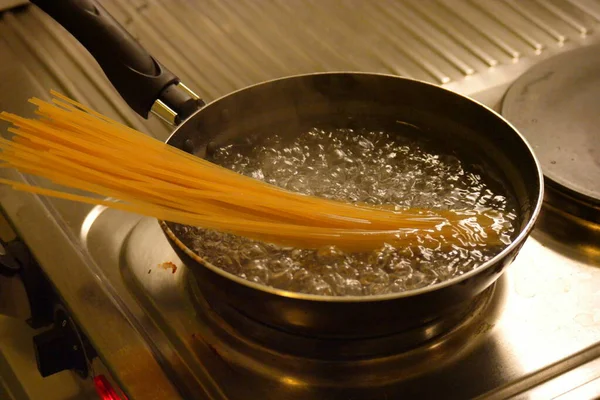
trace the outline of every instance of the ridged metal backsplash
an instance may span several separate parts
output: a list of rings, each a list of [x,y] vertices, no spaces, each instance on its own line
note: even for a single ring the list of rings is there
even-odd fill
[[[395,74],[447,85],[470,79],[484,72],[559,50],[567,45],[591,40],[600,26],[600,0],[284,0],[199,0],[107,1],[101,3],[159,59],[205,99],[210,100],[250,84],[281,76],[319,71],[354,70]],[[0,40],[6,41],[18,59],[38,81],[41,89],[54,88],[91,105],[100,111],[164,139],[169,129],[155,120],[148,122],[137,117],[114,92],[93,60],[65,31],[33,6],[24,9],[5,12],[0,19]]]

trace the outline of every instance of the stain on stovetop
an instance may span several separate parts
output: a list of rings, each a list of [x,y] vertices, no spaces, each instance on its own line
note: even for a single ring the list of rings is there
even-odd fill
[[[540,83],[549,79],[554,75],[554,71],[549,71],[540,77],[530,82],[522,88],[521,93],[523,95],[527,95],[529,92],[530,88]],[[538,119],[532,119],[531,122],[536,124],[537,120]]]

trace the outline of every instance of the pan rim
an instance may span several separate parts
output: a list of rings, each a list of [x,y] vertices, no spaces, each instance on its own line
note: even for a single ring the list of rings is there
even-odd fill
[[[536,168],[539,191],[533,210],[525,225],[514,240],[500,252],[477,268],[459,276],[431,285],[417,289],[379,295],[347,296],[318,295],[301,293],[284,290],[252,282],[220,269],[204,259],[189,248],[179,239],[164,220],[159,220],[159,224],[167,236],[188,256],[201,265],[224,278],[231,280],[246,287],[273,295],[305,301],[339,303],[363,303],[378,302],[418,296],[446,288],[467,280],[483,272],[496,265],[510,253],[516,250],[529,238],[543,206],[544,190],[544,176],[539,162],[530,144],[517,128],[497,112],[485,105],[469,97],[432,83],[420,80],[398,76],[392,74],[345,71],[331,71],[292,75],[261,82],[233,91],[210,102],[195,112],[178,126],[166,140],[167,145],[183,126],[206,108],[213,106],[223,99],[259,86],[284,80],[297,79],[321,75],[362,75],[398,79],[412,82],[450,93],[477,105],[492,114],[502,122],[512,129],[525,146]],[[505,270],[504,269],[498,274],[498,278]]]

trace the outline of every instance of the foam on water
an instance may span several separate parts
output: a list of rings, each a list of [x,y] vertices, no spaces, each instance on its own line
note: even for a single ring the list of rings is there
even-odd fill
[[[376,204],[393,204],[399,207],[422,207],[435,209],[472,210],[492,217],[503,241],[507,245],[515,233],[515,201],[498,185],[493,185],[490,177],[482,176],[483,168],[476,165],[467,165],[450,149],[440,149],[413,136],[366,131],[314,129],[301,136],[288,139],[273,135],[218,149],[209,159],[216,163],[248,176],[297,192],[338,200]],[[194,227],[178,226],[176,230],[190,248],[217,267],[253,282],[291,291],[321,295],[373,295],[406,291],[438,283],[473,270],[502,250],[499,246],[462,247],[458,246],[418,246],[414,248],[395,248],[386,244],[376,251],[365,253],[345,253],[334,246],[314,250],[283,248],[233,235]]]

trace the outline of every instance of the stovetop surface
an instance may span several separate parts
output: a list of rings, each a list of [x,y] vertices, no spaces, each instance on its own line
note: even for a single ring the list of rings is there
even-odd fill
[[[519,394],[524,398],[584,398],[585,393],[600,393],[595,379],[600,376],[600,314],[599,227],[572,219],[551,207],[545,207],[536,230],[504,277],[479,302],[462,324],[426,346],[399,355],[353,362],[319,361],[277,353],[242,338],[203,305],[185,268],[173,253],[154,220],[110,210],[28,196],[1,188],[0,203],[63,296],[75,317],[132,398],[154,399],[175,398],[178,390],[184,398],[281,398],[290,399],[335,398],[398,398],[398,394],[415,397],[472,398],[503,398]],[[275,0],[269,5],[253,2],[174,1],[172,9],[159,2],[102,2],[171,69],[181,71],[185,82],[213,98],[239,87],[276,76],[320,70],[352,69],[396,73],[434,82],[469,95],[496,109],[509,84],[522,72],[546,57],[596,42],[600,8],[598,1],[517,2],[510,0],[495,3],[458,0],[452,3],[388,2],[387,7],[365,6],[352,12],[350,2],[307,2],[306,8]],[[65,34],[34,9],[4,14],[0,20],[0,52],[13,62],[0,65],[5,78],[0,84],[0,108],[23,114],[27,97],[41,96],[52,87],[163,140],[170,130],[155,120],[145,123],[131,113],[104,80],[96,65]],[[276,35],[280,26],[264,19],[265,14],[290,25],[288,35]],[[337,12],[338,20],[323,21],[323,11]],[[177,264],[177,270],[160,267],[168,261]],[[9,178],[26,179],[9,171],[2,171]],[[420,40],[414,32],[427,32]]]
[[[473,398],[514,381],[600,341],[600,298],[596,290],[600,278],[600,260],[554,241],[550,233],[538,229],[528,241],[515,262],[478,309],[457,328],[428,344],[402,354],[371,358],[359,361],[317,360],[284,354],[263,347],[240,335],[211,311],[194,293],[193,278],[168,244],[156,220],[98,207],[88,215],[81,236],[92,256],[110,279],[122,283],[141,305],[149,319],[162,330],[200,384],[210,383],[214,390],[220,390],[226,397],[239,398],[245,393],[254,393],[266,399],[350,398],[354,399],[397,398],[400,394],[420,398]],[[546,208],[541,219],[562,218]],[[178,268],[164,268],[172,262]]]

